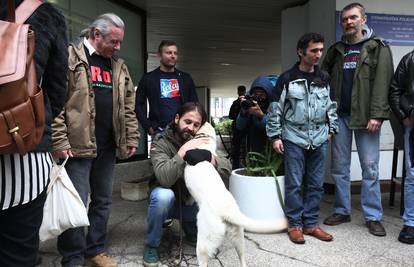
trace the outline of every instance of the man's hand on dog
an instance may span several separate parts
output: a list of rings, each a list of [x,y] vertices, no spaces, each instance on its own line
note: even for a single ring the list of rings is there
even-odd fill
[[[212,162],[212,159],[213,157],[211,152],[207,150],[203,149],[192,149],[187,151],[184,157],[184,160],[189,164],[193,166],[200,162],[205,161]]]
[[[183,145],[182,145],[177,153],[180,157],[182,159],[184,159],[184,157],[187,151],[198,147],[205,144],[208,144],[210,140],[206,137],[207,138],[200,138],[192,139],[187,142]]]

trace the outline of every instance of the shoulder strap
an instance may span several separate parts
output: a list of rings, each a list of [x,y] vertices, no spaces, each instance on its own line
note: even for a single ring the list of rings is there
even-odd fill
[[[39,6],[43,4],[43,2],[39,0],[25,0],[17,7],[15,15],[16,17],[16,23],[24,23],[33,13]]]

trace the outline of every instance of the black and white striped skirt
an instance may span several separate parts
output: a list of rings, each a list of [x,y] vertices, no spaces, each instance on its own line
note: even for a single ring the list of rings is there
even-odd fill
[[[50,172],[52,167],[52,158],[49,152],[31,152],[24,155],[15,154],[0,155],[0,208],[4,210],[9,208],[27,203],[35,199],[44,191],[48,184]]]

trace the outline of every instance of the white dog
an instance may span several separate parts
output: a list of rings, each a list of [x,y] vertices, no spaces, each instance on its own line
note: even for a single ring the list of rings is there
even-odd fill
[[[256,233],[268,233],[280,231],[287,227],[287,223],[286,219],[274,221],[259,221],[251,219],[242,214],[235,200],[231,194],[226,188],[221,178],[213,165],[210,162],[204,161],[192,166],[187,164],[184,171],[184,176],[186,185],[190,193],[197,203],[199,207],[199,211],[197,217],[197,223],[198,231],[196,252],[199,265],[203,267],[207,266],[209,257],[213,257],[225,236],[231,241],[237,251],[241,266],[246,266],[244,247],[244,230]],[[196,137],[211,137],[211,143],[198,148],[210,150],[215,156],[216,141],[214,128],[209,124],[205,123],[202,128],[198,131]]]

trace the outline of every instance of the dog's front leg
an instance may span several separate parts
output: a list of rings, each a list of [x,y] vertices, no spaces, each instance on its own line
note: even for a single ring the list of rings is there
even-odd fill
[[[208,265],[208,261],[209,257],[208,254],[208,250],[206,248],[202,248],[199,241],[197,241],[197,249],[196,247],[197,260],[200,267],[207,267]]]

